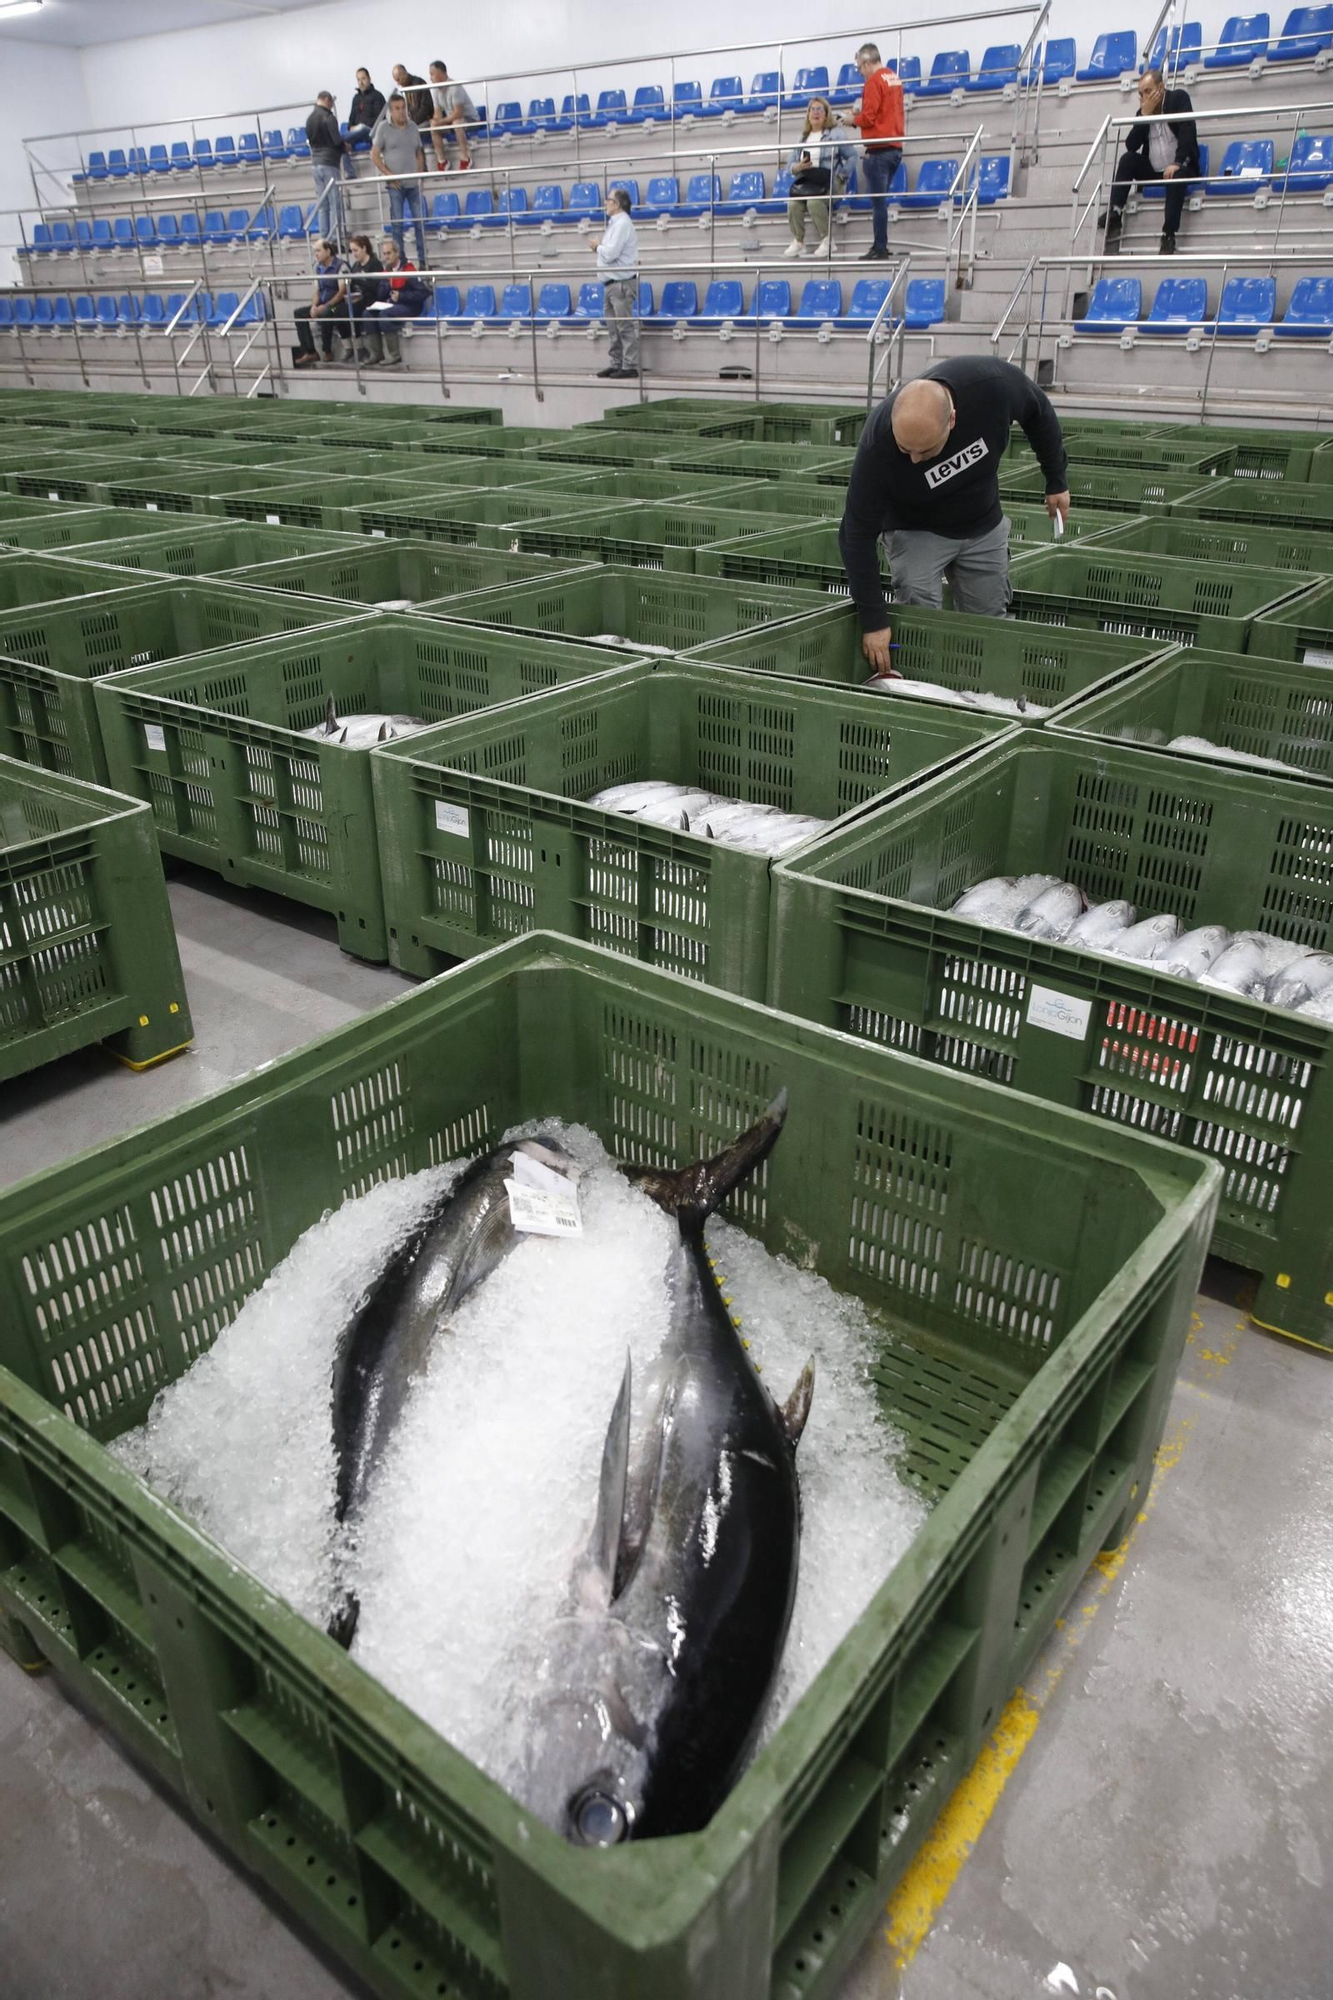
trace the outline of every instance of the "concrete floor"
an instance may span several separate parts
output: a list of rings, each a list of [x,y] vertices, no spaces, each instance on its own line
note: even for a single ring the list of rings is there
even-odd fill
[[[873,1935],[844,1987],[845,2000],[1012,2000],[1049,1993],[1098,2000],[1331,2000],[1333,1969],[1333,1360],[1253,1330],[1237,1305],[1236,1273],[1211,1269],[1172,1404],[1160,1469],[1125,1563],[1096,1569],[1009,1712],[1004,1748],[966,1792],[892,1919],[892,1935]],[[337,2000],[351,1989],[64,1695],[53,1678],[28,1679],[0,1658],[0,1996],[15,2000]],[[197,1036],[193,1054],[137,1077],[92,1050],[5,1088],[1,1184],[189,1100],[404,990],[399,976],[342,957],[323,918],[183,870],[170,889]]]

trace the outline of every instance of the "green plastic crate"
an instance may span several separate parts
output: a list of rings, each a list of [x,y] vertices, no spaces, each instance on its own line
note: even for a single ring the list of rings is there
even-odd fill
[[[1166,439],[1128,424],[1121,426],[1119,433],[1088,435],[1071,440],[1069,455],[1071,476],[1077,476],[1081,469],[1101,464],[1145,467],[1154,471],[1196,475],[1198,479],[1227,476],[1236,450],[1189,439]],[[1005,453],[1009,463],[1036,463],[1035,454],[1024,433],[1015,429]]]
[[[1315,579],[1308,574],[1141,556],[1079,543],[1055,553],[1022,555],[1012,568],[1012,616],[1042,623],[1113,632],[1159,641],[1163,647],[1177,644],[1240,652],[1246,651],[1246,634],[1253,619],[1309,588]]]
[[[1317,442],[1312,449],[1309,482],[1316,485],[1329,486],[1333,481],[1333,439],[1325,439],[1321,442]]]
[[[1169,908],[1185,923],[1264,929],[1321,950],[1333,946],[1333,795],[1307,782],[1045,731],[997,744],[789,863],[776,863],[772,1005],[1172,1140],[1223,1163],[1226,1175],[1213,1249],[1261,1275],[1255,1314],[1263,1324],[1333,1347],[1333,1235],[1329,1232],[1328,1163],[1333,1142],[1333,1029],[1306,1018],[1134,964],[990,929],[946,913],[963,889],[991,875],[1043,870],[1076,880],[1093,899],[1127,897],[1146,916]]]
[[[262,525],[195,516],[155,516],[114,509],[97,511],[109,522],[104,531],[108,539],[81,544],[71,551],[81,560],[189,578],[227,576],[244,567],[291,561],[309,561],[320,555],[360,546],[361,537],[323,530]]]
[[[819,446],[741,442],[725,445],[709,463],[712,471],[753,478],[815,481],[846,484],[855,455],[855,447]]]
[[[525,456],[541,445],[554,441],[562,434],[546,426],[477,426],[442,432],[437,438],[423,427],[419,447],[426,455],[459,453],[506,456]]]
[[[1284,432],[1270,429],[1240,430],[1220,426],[1198,427],[1179,425],[1165,428],[1157,434],[1161,439],[1197,442],[1222,449],[1230,455],[1225,470],[1227,476],[1264,481],[1285,480],[1305,482],[1311,477],[1316,441],[1309,432]]]
[[[445,1993],[525,2000],[830,2000],[894,1888],[1102,1547],[1116,1544],[1147,1493],[1216,1200],[1216,1170],[1174,1149],[858,1045],[603,953],[542,936],[489,955],[164,1120],[0,1194],[0,1606],[29,1629],[69,1690],[379,2000]],[[494,1144],[514,1122],[556,1116],[589,1124],[620,1157],[673,1164],[716,1149],[781,1085],[791,1098],[785,1132],[743,1225],[871,1305],[885,1329],[874,1372],[885,1417],[905,1436],[904,1474],[935,1503],[912,1545],[792,1714],[700,1835],[600,1852],[571,1850],[106,1452],[103,1443],[142,1419],[158,1386],[181,1373],[308,1226],[372,1180]],[[84,1282],[83,1255],[98,1275],[71,1327],[61,1286]]]
[[[54,554],[35,556],[28,553],[0,550],[0,615],[108,590],[129,581],[110,567],[90,560],[79,560]]]
[[[142,462],[120,468],[103,479],[94,495],[119,509],[174,513],[220,514],[226,497],[270,488],[282,492],[292,483],[286,474],[265,474],[254,468],[196,468],[180,456],[146,469]]]
[[[560,482],[579,490],[586,477],[573,467],[541,466],[522,455],[510,458],[469,453],[438,457],[398,450],[337,453],[326,449],[315,456],[296,449],[280,464],[274,464],[294,486],[298,481],[308,482],[311,488],[322,488],[325,481],[333,481],[341,491],[344,480],[355,479],[359,488],[378,489],[386,483],[405,484],[409,490],[450,490],[457,487],[498,487],[516,484],[536,485]]]
[[[466,621],[581,639],[617,635],[631,651],[636,645],[681,652],[710,642],[716,647],[741,634],[823,608],[820,593],[741,584],[729,580],[667,572],[646,576],[642,569],[597,565],[582,570],[532,579],[515,587],[470,591],[431,608]],[[535,562],[542,558],[502,558]]]
[[[0,757],[0,1080],[10,1079],[93,1042],[105,1041],[122,1060],[143,1068],[190,1043],[192,1031],[158,848],[147,808],[96,787]],[[77,1315],[85,1302],[67,1305]]]
[[[743,427],[752,425],[759,407],[754,398],[730,398],[719,396],[668,396],[627,403],[607,410],[600,418],[583,423],[577,428],[590,433],[613,429],[661,431],[695,435],[701,423],[735,423]],[[750,429],[742,428],[738,435],[750,436]]]
[[[1269,483],[1242,479],[1218,480],[1212,488],[1195,498],[1190,509],[1197,517],[1234,523],[1239,521],[1265,527],[1291,526],[1304,531],[1333,535],[1333,493],[1325,486],[1314,483],[1304,486],[1291,481]]]
[[[574,509],[589,523],[614,516],[617,520],[633,509],[607,502],[594,505],[576,489],[544,482],[531,486],[514,485],[491,490],[462,488],[419,493],[410,503],[399,503],[367,496],[339,510],[338,525],[350,531],[373,536],[436,540],[468,546],[521,551],[514,524],[570,514]]]
[[[93,693],[95,679],[151,664],[332,621],[341,615],[335,607],[235,585],[153,578],[32,609],[0,614],[0,753],[62,773],[105,784],[107,767]]]
[[[1072,510],[1068,526],[1073,527],[1086,509],[1134,515],[1188,512],[1192,498],[1208,491],[1208,484],[1191,474],[1171,474],[1149,466],[1095,465],[1078,464],[1071,468]],[[1031,469],[1007,468],[1000,481],[1002,499],[1007,506],[1009,499],[1039,503],[1045,494],[1045,477],[1035,462]]]
[[[1298,531],[1292,528],[1263,528],[1240,522],[1229,524],[1179,515],[1130,521],[1100,537],[1102,546],[1120,548],[1131,552],[1206,563],[1262,567],[1272,571],[1327,572],[1333,565],[1333,535],[1319,530]]]
[[[142,452],[131,458],[115,451],[86,451],[47,455],[42,462],[15,465],[5,476],[5,484],[12,493],[38,499],[79,504],[109,505],[109,485],[120,479],[145,478],[155,462],[166,464],[167,460],[155,461],[151,452]]]
[[[104,525],[114,510],[73,504],[40,502],[28,496],[0,494],[0,549],[20,549],[35,553],[48,549],[60,549],[100,539],[115,529]]]
[[[375,478],[342,477],[327,473],[247,475],[248,487],[223,493],[208,503],[207,512],[272,525],[322,528],[339,532],[349,532],[349,515],[354,508],[374,505],[404,507],[433,499],[440,486],[424,468],[425,460],[404,457],[391,463],[402,468]],[[406,470],[415,464],[415,474]]]
[[[693,573],[696,550],[712,543],[768,534],[772,527],[772,515],[697,500],[676,504],[643,503],[618,509],[571,511],[551,520],[523,522],[515,532],[517,547],[573,560],[592,557],[608,563]]]
[[[241,647],[98,682],[98,715],[112,780],[119,789],[151,803],[162,848],[230,878],[333,913],[342,949],[373,962],[386,959],[387,949],[368,753],[298,733],[321,722],[330,694],[340,712],[407,713],[432,723],[607,670],[604,650],[462,626],[431,618],[385,613],[320,627],[264,644]],[[308,621],[335,608],[326,603],[262,593]]]
[[[1326,579],[1321,585],[1286,605],[1257,619],[1250,627],[1248,653],[1325,669],[1333,665],[1333,583]]]
[[[377,753],[372,760],[390,962],[422,977],[532,928],[554,929],[730,991],[761,998],[767,981],[770,862],[694,834],[662,829],[585,803],[608,783],[665,778],[836,821],[855,815],[890,790],[1008,731],[1002,720],[886,703],[818,687],[769,682],[700,663],[639,661],[587,682],[463,718]]]
[[[1159,649],[1135,639],[999,620],[897,604],[890,609],[897,670],[905,676],[950,688],[1024,699],[1060,713],[1081,696],[1157,656]],[[860,618],[850,601],[834,606],[825,602],[815,613],[718,643],[701,642],[692,654],[725,665],[844,686],[863,686],[871,673],[862,651]],[[892,702],[895,697],[873,693],[867,699]],[[906,697],[897,706],[915,705],[919,697]]]
[[[1313,779],[1333,782],[1333,676],[1333,631],[1326,665],[1279,665],[1271,659],[1193,649],[1172,652],[1107,688],[1098,688],[1064,708],[1056,726],[1079,736],[1158,747],[1172,759],[1204,753],[1167,751],[1165,747],[1176,736],[1200,737],[1229,751],[1286,762]]]
[[[548,558],[436,543],[360,536],[340,538],[340,548],[326,555],[302,556],[294,560],[267,561],[226,573],[229,580],[263,588],[372,606],[407,598],[417,605],[440,599],[459,603],[475,594],[504,596],[497,586],[524,585],[534,579],[561,580],[572,571]]]
[[[523,456],[535,462],[584,464],[590,466],[651,467],[660,464],[665,447],[660,433],[639,434],[631,430],[603,430],[590,428],[559,435],[530,448]],[[684,442],[673,453],[673,464],[686,475],[693,466],[703,473],[722,448],[720,444],[692,446]]]

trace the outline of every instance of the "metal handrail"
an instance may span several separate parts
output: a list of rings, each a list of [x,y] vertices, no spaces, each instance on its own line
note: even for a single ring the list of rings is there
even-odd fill
[[[1038,262],[1038,256],[1034,253],[1029,259],[1014,288],[1002,314],[990,336],[992,347],[997,344],[1024,288],[1029,282]]]

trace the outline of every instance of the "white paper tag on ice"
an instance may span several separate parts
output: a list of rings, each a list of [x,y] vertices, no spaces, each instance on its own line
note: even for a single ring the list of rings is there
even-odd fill
[[[574,1184],[567,1175],[535,1158],[529,1153],[516,1149],[511,1160],[511,1170],[514,1181],[531,1188],[548,1191],[560,1196],[574,1194]]]
[[[1030,989],[1026,1017],[1029,1024],[1074,1039],[1083,1040],[1090,1022],[1092,1002],[1034,984]]]
[[[268,512],[265,516],[266,524],[275,525],[281,525],[281,515],[276,512]]]
[[[381,539],[386,538],[386,532],[382,529],[372,527],[369,532],[371,537]]]
[[[505,1185],[509,1198],[511,1222],[517,1231],[554,1237],[574,1237],[582,1234],[582,1224],[576,1191],[567,1185],[562,1193],[528,1186],[514,1179],[507,1179]]]
[[[1303,663],[1324,667],[1333,666],[1333,653],[1326,649],[1312,648],[1305,648],[1303,655]]]
[[[48,499],[52,501],[59,501],[62,497],[58,490],[51,488],[48,492]]]
[[[144,731],[146,744],[149,750],[164,751],[166,746],[163,726],[145,722]]]
[[[435,803],[435,822],[437,830],[467,838],[470,832],[470,817],[468,809],[438,799]]]
[[[145,502],[146,511],[159,511],[157,503],[150,501]]]

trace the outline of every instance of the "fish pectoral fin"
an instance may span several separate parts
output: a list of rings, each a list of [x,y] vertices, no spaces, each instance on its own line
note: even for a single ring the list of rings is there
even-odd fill
[[[604,1446],[596,1519],[589,1549],[589,1558],[596,1571],[610,1583],[616,1572],[621,1546],[628,1477],[632,1380],[632,1360],[627,1353],[625,1370],[613,1409]]]
[[[324,725],[325,734],[331,735],[335,733],[338,727],[335,703],[332,694],[328,695],[326,707]]]
[[[647,1426],[646,1440],[627,1479],[618,1552],[613,1579],[612,1602],[619,1598],[632,1580],[649,1534],[660,1491],[663,1463],[672,1431],[679,1388],[686,1364],[678,1360],[663,1383],[652,1422]]]
[[[815,1369],[813,1360],[806,1364],[785,1405],[780,1406],[778,1412],[780,1422],[794,1450],[799,1443],[809,1414],[813,1396]]]

